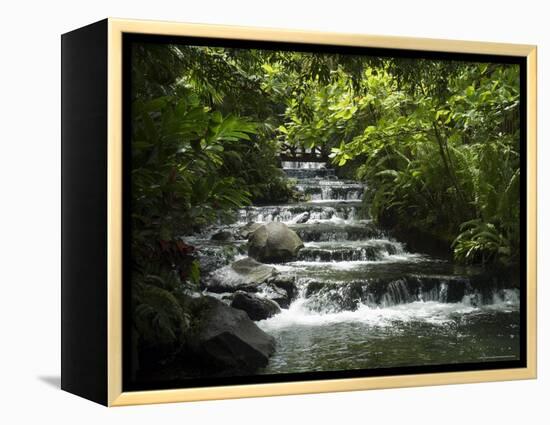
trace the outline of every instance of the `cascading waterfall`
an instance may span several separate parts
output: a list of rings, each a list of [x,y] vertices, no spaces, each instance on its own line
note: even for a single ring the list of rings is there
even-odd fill
[[[295,180],[296,189],[304,194],[308,201],[295,204],[246,207],[239,212],[237,227],[250,223],[284,222],[300,236],[305,245],[294,262],[274,265],[282,276],[293,276],[298,288],[298,295],[286,310],[268,319],[258,322],[259,326],[277,339],[277,351],[263,373],[294,372],[379,367],[464,361],[482,361],[491,357],[516,358],[520,350],[515,342],[519,337],[519,291],[503,282],[487,277],[483,270],[458,266],[447,261],[407,251],[403,244],[390,238],[368,218],[360,217],[361,198],[365,186],[355,181],[337,179],[333,169],[320,162],[286,162],[281,165],[288,177]],[[247,241],[239,241],[242,247]]]
[[[325,309],[328,314],[363,308],[382,308],[416,302],[454,303],[468,305],[473,307],[491,303],[504,290],[497,285],[488,285],[483,279],[473,280],[471,276],[464,276],[451,264],[420,255],[406,252],[402,244],[387,237],[380,228],[367,219],[360,219],[358,213],[364,186],[356,181],[339,180],[325,162],[282,161],[282,166],[288,177],[296,179],[296,188],[309,197],[309,201],[291,205],[253,206],[240,210],[239,225],[251,222],[267,223],[273,221],[284,222],[294,230],[306,244],[295,262],[277,265],[280,273],[296,276],[301,296],[294,302],[306,315],[309,311],[319,315]],[[276,316],[259,325],[267,327],[282,319]],[[513,298],[507,305],[515,304]]]
[[[304,217],[307,212],[308,219],[312,221],[329,220],[352,220],[357,216],[360,202],[356,201],[354,202],[331,202],[315,204],[311,203],[303,203],[288,205],[262,206],[262,207],[253,206],[245,208],[239,211],[239,224],[251,222],[256,222],[267,223],[272,221],[283,222],[287,224],[296,223],[300,217]]]

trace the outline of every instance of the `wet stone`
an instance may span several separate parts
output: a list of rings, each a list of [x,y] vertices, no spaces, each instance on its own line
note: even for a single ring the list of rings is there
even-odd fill
[[[278,274],[277,270],[273,267],[258,262],[251,258],[247,257],[215,271],[211,274],[210,278],[206,280],[205,285],[206,289],[212,292],[222,293],[223,292],[233,292],[239,290],[243,290],[251,292],[256,292],[258,286],[264,282],[269,278]]]

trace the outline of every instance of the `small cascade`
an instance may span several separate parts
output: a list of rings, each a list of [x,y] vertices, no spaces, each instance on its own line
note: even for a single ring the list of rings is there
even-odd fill
[[[324,178],[330,180],[336,180],[337,178],[333,169],[323,168],[318,169],[310,168],[283,168],[283,170],[289,178],[298,179]]]
[[[281,222],[288,224],[295,223],[300,217],[304,218],[304,213],[307,213],[308,221],[312,222],[338,219],[343,220],[353,220],[357,217],[360,206],[360,202],[337,202],[315,203],[301,203],[289,205],[261,206],[252,206],[240,210],[238,220],[239,224],[243,224],[251,222],[260,222],[265,223],[274,221]]]
[[[516,308],[519,306],[519,290],[499,287],[499,286],[488,287],[485,281],[478,279],[471,280],[463,277],[410,275],[397,278],[391,277],[372,277],[368,276],[362,279],[339,280],[305,277],[298,279],[300,290],[300,300],[304,314],[308,312],[321,313],[333,313],[349,311],[354,311],[364,306],[373,309],[392,307],[416,302],[446,304],[459,304],[474,308],[486,306],[496,306]]]
[[[296,189],[306,197],[309,197],[312,201],[329,200],[360,200],[364,190],[364,186],[355,182],[335,180],[323,180],[319,181],[314,179],[301,179],[296,185]]]
[[[296,179],[295,189],[309,199],[313,201],[354,200],[360,200],[364,189],[363,185],[355,181],[349,180],[339,180],[336,176],[333,169],[327,168],[325,163],[317,162],[295,162],[285,161],[281,164],[288,177]]]
[[[382,260],[388,256],[397,254],[403,251],[402,245],[398,243],[386,240],[371,239],[367,241],[359,241],[355,243],[351,241],[346,243],[320,242],[310,242],[299,252],[298,261],[330,262],[359,261],[369,261]]]
[[[307,161],[309,162],[301,161],[281,161],[281,167],[283,170],[294,169],[313,169],[315,170],[326,169],[327,167],[325,162],[321,162]]]

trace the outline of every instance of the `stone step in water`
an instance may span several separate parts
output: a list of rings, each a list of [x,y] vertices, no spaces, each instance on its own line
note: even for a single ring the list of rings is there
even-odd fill
[[[323,313],[332,313],[344,311],[354,311],[363,306],[371,308],[384,308],[418,302],[463,303],[466,308],[497,304],[507,304],[511,307],[517,307],[519,303],[519,290],[502,286],[478,277],[442,276],[405,275],[399,278],[366,278],[348,281],[320,281],[313,278],[301,280],[303,306],[312,311]]]
[[[344,184],[339,181],[329,182],[331,181],[323,181],[324,184],[314,183],[299,183],[295,185],[296,190],[313,200],[360,200],[362,196],[364,189],[363,185],[355,183],[350,183]]]
[[[325,162],[305,161],[281,161],[281,167],[284,169],[323,169],[327,168],[326,164]]]
[[[382,238],[384,235],[380,228],[368,220],[358,220],[351,224],[345,223],[341,224],[326,222],[298,224],[291,224],[290,226],[304,242],[318,242],[341,241],[351,241],[366,240],[376,238]]]
[[[462,303],[466,306],[473,307],[496,304],[508,304],[512,307],[517,306],[519,301],[519,291],[509,276],[504,274],[496,278],[494,273],[490,273],[479,267],[455,265],[446,261],[406,254],[386,261],[348,262],[309,262],[299,261],[276,266],[282,276],[294,276],[299,289],[302,306],[319,313],[330,313],[355,310],[363,305],[372,308],[382,308],[417,302]]]
[[[374,239],[366,241],[337,243],[333,242],[313,242],[307,243],[305,247],[300,250],[298,257],[298,261],[323,262],[362,261],[371,261],[382,260],[389,256],[404,253],[402,245],[399,243],[383,239]]]
[[[289,178],[301,179],[310,178],[314,178],[316,177],[330,179],[337,179],[334,169],[322,168],[318,169],[312,168],[283,168],[283,170]]]
[[[424,255],[413,253],[402,252],[388,256],[382,260],[326,262],[318,261],[312,262],[299,260],[283,264],[277,266],[280,273],[293,275],[299,278],[313,278],[317,280],[334,281],[348,281],[375,278],[399,279],[403,276],[417,275],[422,276],[430,276],[435,278],[453,276],[458,277],[483,275],[483,270],[478,267],[458,265],[444,260],[435,259]]]
[[[238,220],[240,223],[259,222],[264,223],[274,221],[292,223],[300,219],[307,221],[312,220],[329,220],[335,218],[346,220],[354,220],[358,215],[358,211],[361,205],[361,202],[324,202],[322,203],[300,203],[288,205],[260,206],[255,206],[249,207],[239,210],[239,216]],[[308,213],[306,217],[303,213]]]
[[[356,185],[364,188],[364,185],[358,181],[346,179],[332,179],[310,178],[305,178],[301,179],[296,179],[296,185],[308,185],[329,186],[334,187],[339,186],[352,185]]]

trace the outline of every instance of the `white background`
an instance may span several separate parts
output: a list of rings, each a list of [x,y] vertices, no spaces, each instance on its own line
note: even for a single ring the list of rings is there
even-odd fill
[[[5,0],[0,3],[0,113],[0,250],[0,422],[5,424],[20,423],[75,423],[79,424],[164,423],[212,424],[217,422],[266,424],[297,423],[349,424],[353,423],[486,424],[550,423],[550,389],[548,335],[549,312],[545,255],[548,249],[548,192],[544,189],[549,177],[546,116],[550,98],[544,74],[548,74],[549,22],[544,0],[484,1],[457,0],[451,2],[410,0],[360,1],[335,0],[327,1],[272,0],[268,2],[243,0],[113,1],[92,0],[72,2]],[[362,33],[538,44],[539,51],[539,379],[535,381],[497,383],[208,402],[107,409],[59,390],[60,300],[60,34],[108,16]]]

